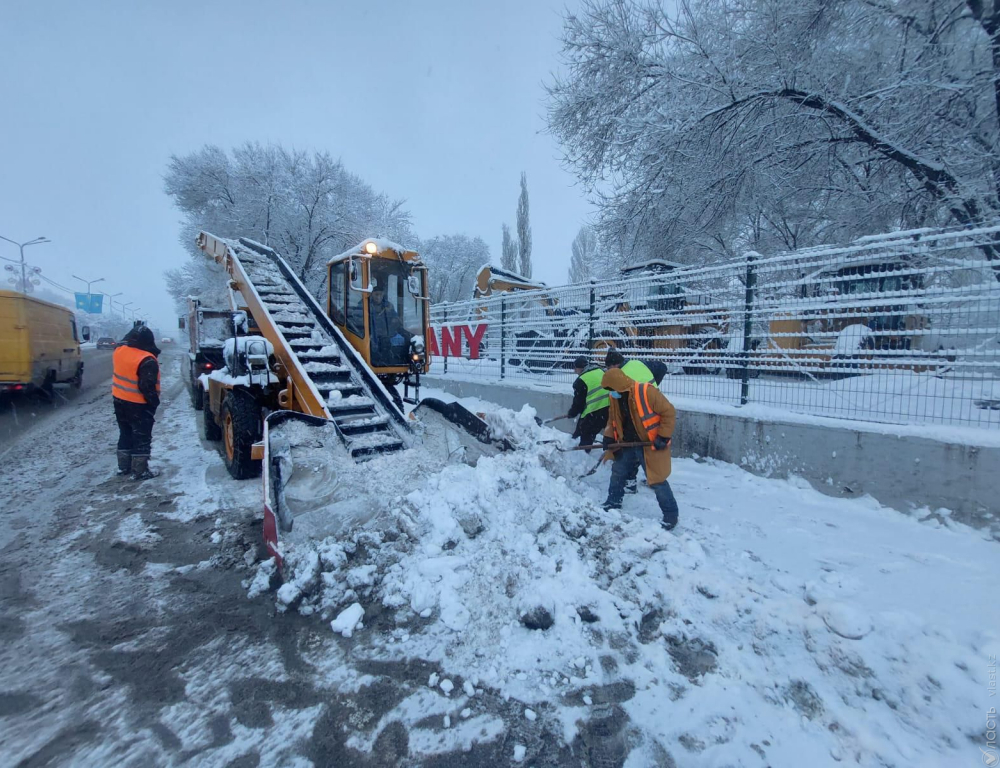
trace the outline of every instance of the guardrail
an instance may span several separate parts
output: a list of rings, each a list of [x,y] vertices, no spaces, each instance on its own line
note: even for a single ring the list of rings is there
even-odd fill
[[[665,394],[739,405],[759,404],[820,416],[892,423],[933,423],[999,428],[1000,416],[1000,226],[973,229],[918,230],[865,238],[846,246],[816,248],[767,256],[750,252],[739,259],[696,267],[659,261],[626,269],[618,279],[505,294],[431,307],[433,374],[473,380],[508,381],[540,386],[571,382],[573,360],[581,355],[600,365],[609,346],[618,346],[627,357],[663,361],[669,372],[660,385]]]

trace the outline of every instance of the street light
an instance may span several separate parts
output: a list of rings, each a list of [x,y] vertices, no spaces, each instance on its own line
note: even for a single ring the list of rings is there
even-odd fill
[[[113,300],[114,298],[123,294],[123,292],[119,292],[113,295],[105,293],[108,298],[112,316],[113,316],[114,310]]]
[[[23,243],[19,243],[0,235],[0,239],[18,246],[20,251],[20,262],[22,277],[22,288],[25,295],[29,292],[26,274],[26,268],[24,254],[23,252],[24,248],[33,245],[53,242],[42,236]]]
[[[92,280],[86,280],[75,275],[72,275],[72,277],[83,282],[87,284],[87,292],[89,297],[91,294],[91,290],[90,286],[95,283],[100,282],[105,280],[105,278],[100,278]]]

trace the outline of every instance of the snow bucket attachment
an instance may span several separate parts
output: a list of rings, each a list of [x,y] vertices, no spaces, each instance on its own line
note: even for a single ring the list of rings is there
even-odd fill
[[[486,421],[456,402],[447,403],[435,398],[424,398],[410,414],[411,419],[426,425],[436,422],[441,423],[447,422],[483,444],[498,450],[511,450],[513,446],[505,439],[498,439],[494,437],[492,430]]]

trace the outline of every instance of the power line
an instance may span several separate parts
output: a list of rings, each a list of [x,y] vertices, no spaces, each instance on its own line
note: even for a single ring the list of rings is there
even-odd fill
[[[62,285],[44,275],[40,271],[32,273],[32,277],[41,279],[53,287],[75,296],[78,291]],[[114,316],[115,310],[112,298],[109,294],[104,293],[105,296],[108,296],[109,314]],[[19,264],[21,261],[9,259],[1,256],[0,257],[7,261],[11,261]],[[125,318],[125,310],[120,310],[120,317]],[[26,268],[31,269],[33,266],[25,262]],[[120,300],[118,304],[124,304]]]

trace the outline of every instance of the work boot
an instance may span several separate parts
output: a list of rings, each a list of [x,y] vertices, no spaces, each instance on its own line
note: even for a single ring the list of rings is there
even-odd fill
[[[157,477],[160,473],[150,469],[148,465],[149,461],[149,456],[131,456],[131,471],[132,469],[131,479],[135,481],[141,481]]]
[[[621,504],[619,503],[617,504],[609,500],[605,501],[602,507],[605,511],[621,510]]]
[[[125,450],[118,450],[117,453],[118,468],[117,473],[119,476],[129,474],[131,470],[131,462],[132,458],[130,452]]]
[[[664,531],[671,532],[674,530],[677,524],[676,522],[670,522],[663,520],[661,522],[661,526]]]
[[[637,481],[634,479],[626,482],[624,493],[632,495],[637,494]]]

